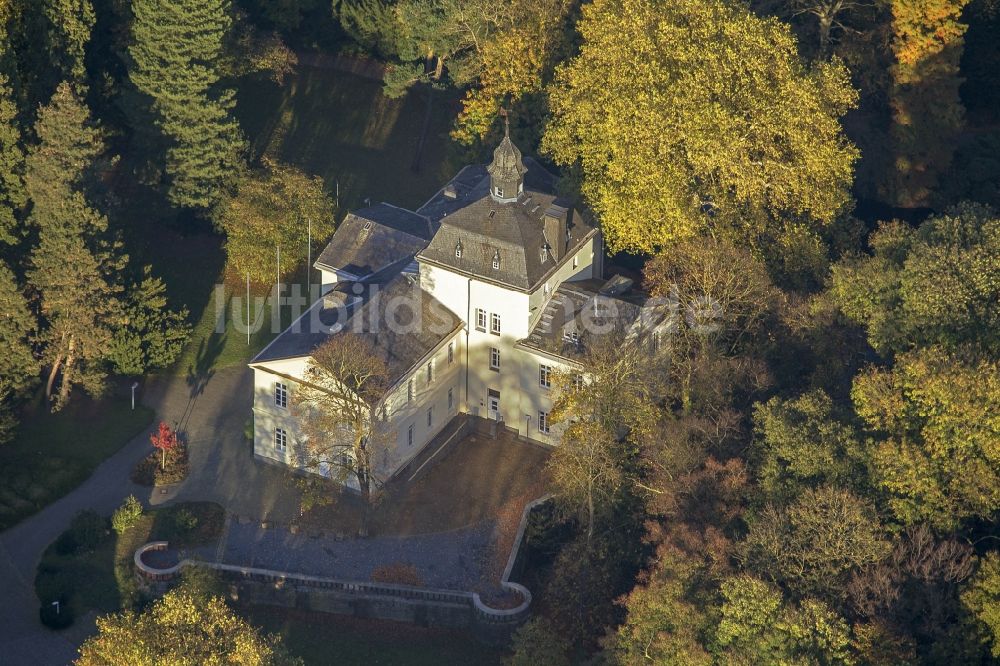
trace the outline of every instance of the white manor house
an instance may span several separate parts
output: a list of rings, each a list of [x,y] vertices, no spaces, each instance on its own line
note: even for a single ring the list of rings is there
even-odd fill
[[[255,374],[254,421],[254,453],[261,458],[295,466],[295,444],[300,435],[295,416],[296,387],[305,381],[311,350],[345,329],[368,337],[388,364],[391,382],[378,407],[396,440],[372,455],[376,474],[385,480],[398,472],[460,413],[500,422],[518,435],[545,444],[557,444],[558,434],[550,422],[554,370],[582,370],[577,360],[582,315],[601,313],[613,299],[617,317],[624,312],[635,322],[642,300],[625,277],[603,281],[603,248],[600,230],[571,203],[554,194],[555,178],[530,158],[524,158],[507,135],[498,145],[491,165],[468,165],[415,212],[383,203],[349,213],[314,264],[322,275],[322,295],[299,320],[277,337],[249,363]],[[401,333],[384,324],[406,306],[415,303],[420,325]]]

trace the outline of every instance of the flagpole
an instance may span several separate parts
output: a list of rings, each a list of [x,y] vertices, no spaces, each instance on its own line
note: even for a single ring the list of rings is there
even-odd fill
[[[311,297],[311,271],[312,267],[311,256],[311,217],[306,220],[308,225],[307,242],[307,299]]]
[[[250,344],[250,278],[250,274],[248,270],[246,281],[246,296],[247,318],[247,341],[248,347]]]

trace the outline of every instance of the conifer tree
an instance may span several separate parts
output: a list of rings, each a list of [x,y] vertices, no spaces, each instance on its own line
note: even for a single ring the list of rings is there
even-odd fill
[[[96,20],[94,9],[90,0],[44,0],[43,11],[48,22],[47,29],[50,55],[59,67],[61,77],[82,84],[86,78],[85,57],[85,48],[90,39],[91,33]]]
[[[23,292],[11,270],[5,264],[0,263],[0,326],[0,347],[4,352],[0,357],[0,444],[10,441],[18,423],[15,408],[17,402],[37,379],[39,365],[34,356],[31,341],[37,323],[28,308]]]
[[[19,237],[17,213],[24,205],[26,200],[23,175],[24,167],[24,154],[20,146],[20,130],[16,121],[17,109],[13,101],[12,91],[5,76],[0,73],[0,242],[15,243]]]
[[[39,337],[43,345],[43,363],[48,370],[46,394],[55,410],[65,405],[73,386],[80,385],[92,394],[100,393],[105,375],[103,359],[112,336],[112,328],[120,319],[119,287],[114,277],[124,264],[125,257],[117,252],[118,248],[101,240],[108,222],[91,206],[85,195],[87,181],[103,148],[99,131],[91,122],[87,108],[66,82],[59,86],[50,104],[40,110],[35,130],[40,142],[30,150],[27,160],[26,184],[32,205],[29,221],[39,229],[39,242],[31,253],[28,280],[40,296],[40,311],[47,325]]]
[[[205,211],[220,199],[226,184],[235,174],[243,144],[237,123],[229,114],[235,103],[234,90],[219,87],[221,62],[224,40],[231,25],[230,4],[227,0],[136,0],[131,7],[134,16],[129,75],[133,84],[150,99],[156,125],[168,142],[165,159],[166,172],[170,180],[169,199],[176,205]]]
[[[26,161],[25,181],[32,204],[28,221],[44,232],[48,228],[69,225],[78,231],[84,220],[67,216],[65,206],[75,193],[84,198],[96,181],[97,161],[104,149],[100,131],[90,120],[89,111],[68,83],[62,83],[48,104],[40,109],[34,130],[39,142],[30,149]]]

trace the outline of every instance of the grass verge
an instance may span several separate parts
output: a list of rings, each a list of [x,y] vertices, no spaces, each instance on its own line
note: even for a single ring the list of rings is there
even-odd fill
[[[154,417],[153,410],[140,404],[132,411],[128,397],[116,394],[97,401],[79,394],[66,408],[55,414],[49,413],[39,401],[25,409],[22,425],[15,440],[0,448],[0,530],[5,530],[65,495],[89,477],[101,462],[118,451],[125,443],[148,427]]]
[[[35,581],[36,593],[43,605],[54,599],[65,599],[71,613],[77,618],[90,609],[105,613],[135,606],[142,600],[135,581],[133,555],[138,546],[153,540],[166,540],[177,546],[193,546],[212,542],[219,537],[224,520],[224,510],[217,504],[205,502],[192,502],[178,504],[145,512],[133,527],[120,535],[111,530],[109,519],[103,518],[98,536],[89,538],[72,526],[46,549],[39,564]],[[74,525],[80,521],[74,518]]]

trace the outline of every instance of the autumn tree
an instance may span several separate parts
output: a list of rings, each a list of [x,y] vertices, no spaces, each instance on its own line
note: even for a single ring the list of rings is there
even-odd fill
[[[516,0],[509,4],[509,10],[498,30],[479,46],[476,78],[465,94],[452,136],[463,143],[471,143],[486,136],[505,104],[515,106],[529,98],[544,98],[543,89],[551,80],[556,64],[569,54],[572,32],[571,21],[578,6],[575,0]],[[520,118],[524,112],[515,114]]]
[[[736,576],[723,582],[721,587],[724,600],[716,633],[716,640],[721,648],[724,663],[746,664],[765,663],[816,663],[846,666],[854,663],[850,631],[844,619],[823,603],[812,599],[806,599],[797,605],[785,601],[780,591],[761,581],[748,576]]]
[[[669,354],[669,390],[685,412],[693,412],[698,391],[704,392],[703,405],[716,405],[719,390],[725,391],[725,385],[719,382],[718,372],[737,375],[744,371],[733,366],[745,365],[741,353],[749,350],[769,316],[777,295],[763,262],[749,251],[724,238],[690,238],[675,242],[647,263],[643,275],[646,288],[661,308],[667,308],[670,317],[659,333]]]
[[[220,207],[218,224],[226,233],[225,248],[230,269],[240,276],[249,275],[253,281],[268,283],[274,279],[276,270],[276,249],[281,246],[283,271],[293,268],[307,256],[308,230],[311,221],[313,243],[322,244],[333,233],[335,210],[329,195],[325,192],[322,179],[308,176],[294,167],[277,163],[265,158],[260,169],[240,178],[233,194],[225,198]]]
[[[156,432],[150,435],[150,441],[153,447],[161,452],[161,469],[165,469],[166,459],[167,455],[175,450],[178,444],[178,437],[176,432],[165,422],[161,421]]]
[[[961,81],[959,68],[966,25],[961,22],[962,11],[969,0],[892,0],[892,51],[896,61],[891,69],[892,82],[890,103],[893,111],[892,135],[895,155],[895,167],[890,186],[890,195],[897,205],[905,207],[925,206],[932,202],[940,175],[948,173],[957,136],[963,125],[964,109],[959,94]]]
[[[504,3],[492,3],[485,0],[474,0],[467,2],[456,0],[400,0],[394,6],[397,23],[395,27],[396,54],[403,64],[390,68],[386,76],[386,95],[399,96],[415,83],[421,81],[442,82],[447,68],[448,78],[457,85],[468,84],[476,74],[480,48],[500,26],[508,6]]]
[[[742,556],[748,569],[760,576],[786,585],[800,595],[812,595],[835,603],[841,601],[850,572],[879,561],[889,553],[889,546],[873,506],[849,492],[832,486],[822,486],[816,489],[807,489],[787,507],[768,505],[750,520],[750,528],[742,547]]]
[[[880,434],[874,454],[873,469],[877,483],[889,493],[889,505],[898,519],[905,524],[927,521],[939,529],[953,529],[972,518],[988,519],[1000,506],[1000,363],[969,350],[952,351],[936,346],[911,351],[897,358],[892,369],[871,368],[856,377],[852,395],[856,410],[872,430]]]
[[[48,370],[45,394],[56,410],[65,404],[74,385],[81,385],[92,395],[101,392],[106,374],[104,359],[115,326],[120,322],[119,285],[116,279],[126,260],[115,244],[103,240],[108,221],[90,205],[85,194],[88,175],[103,149],[98,130],[92,125],[87,108],[66,82],[59,86],[49,105],[40,110],[35,130],[40,142],[30,150],[27,159],[26,183],[32,206],[29,221],[38,228],[39,239],[31,254],[28,281],[40,295],[40,311],[47,324],[39,337],[44,346],[43,361]]]
[[[811,34],[815,36],[817,53],[822,57],[828,57],[835,42],[846,33],[856,32],[866,19],[871,20],[873,14],[872,9],[879,3],[875,0],[757,0],[750,5],[757,11],[777,16],[785,20],[807,23]]]
[[[711,655],[703,643],[702,637],[711,625],[708,610],[715,602],[715,592],[702,585],[708,574],[704,559],[688,556],[673,546],[658,548],[655,565],[641,576],[639,582],[624,601],[628,613],[626,619],[617,630],[611,648],[615,663],[626,665],[652,663],[668,666],[707,666],[713,663]]]
[[[844,487],[866,487],[865,462],[861,444],[856,431],[825,392],[818,388],[792,399],[773,398],[767,402],[756,405],[754,411],[755,441],[752,456],[756,462],[760,494],[772,502],[787,503],[806,490],[825,484],[834,484]]]
[[[916,230],[900,222],[883,223],[869,240],[873,255],[848,258],[833,266],[830,293],[845,315],[867,329],[869,343],[880,353],[902,352],[916,346],[939,344],[952,348],[963,345],[974,345],[994,354],[1000,353],[1000,315],[994,305],[1000,297],[1000,217],[991,209],[977,204],[963,204],[927,220]]]
[[[556,373],[556,391],[550,418],[560,432],[560,445],[555,448],[548,464],[558,501],[571,513],[578,513],[584,517],[586,528],[586,545],[591,546],[598,521],[608,517],[620,490],[625,486],[633,487],[638,480],[635,469],[638,446],[654,431],[657,414],[656,402],[660,398],[657,368],[663,367],[652,359],[647,346],[640,340],[630,337],[627,330],[619,328],[605,333],[586,333],[581,340],[584,350],[580,360],[581,366]]]
[[[888,663],[978,663],[983,659],[977,633],[965,614],[960,597],[961,586],[968,581],[975,568],[974,552],[970,545],[953,536],[939,537],[925,524],[907,527],[894,538],[892,551],[888,557],[856,573],[846,588],[852,612],[864,622],[856,628],[866,628],[856,633],[863,642],[870,642],[873,636],[882,642],[876,651],[889,656]]]
[[[839,62],[803,65],[789,28],[776,20],[759,18],[737,3],[700,1],[677,4],[648,0],[598,1],[585,5],[579,27],[583,40],[579,55],[558,69],[550,94],[551,117],[541,146],[561,165],[581,165],[583,195],[601,218],[609,250],[651,253],[673,242],[710,229],[727,229],[745,240],[790,218],[816,227],[830,223],[850,207],[853,164],[859,153],[843,135],[838,119],[857,102],[845,68]]]
[[[294,72],[298,62],[297,55],[286,45],[277,32],[266,32],[257,27],[242,9],[235,9],[233,13],[233,22],[224,43],[223,53],[219,62],[220,73],[227,77],[234,78],[256,73],[266,73],[272,81],[281,85]]]
[[[130,81],[148,98],[156,126],[167,141],[165,164],[170,183],[169,198],[174,205],[206,211],[217,203],[238,171],[243,143],[237,123],[230,115],[236,101],[233,90],[220,86],[220,64],[227,32],[231,26],[230,2],[225,0],[138,0],[133,3],[132,42],[128,48]]]
[[[1000,552],[994,550],[989,552],[980,560],[977,572],[967,584],[961,595],[962,602],[987,629],[984,636],[991,645],[992,655],[1000,658]]]
[[[204,598],[182,587],[166,594],[141,613],[127,611],[97,618],[97,634],[87,639],[79,649],[80,655],[74,663],[78,666],[101,666],[112,663],[122,666],[141,666],[157,663],[193,666],[204,664],[240,664],[264,666],[292,666],[302,661],[288,656],[276,637],[263,634],[231,610],[221,597]]]
[[[367,513],[383,480],[376,471],[376,455],[382,451],[393,436],[379,411],[389,384],[389,368],[369,339],[356,333],[342,332],[331,337],[312,352],[307,370],[308,382],[301,384],[296,392],[301,431],[304,438],[296,447],[297,463],[303,468],[357,488],[360,493]]]

